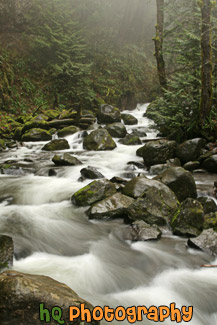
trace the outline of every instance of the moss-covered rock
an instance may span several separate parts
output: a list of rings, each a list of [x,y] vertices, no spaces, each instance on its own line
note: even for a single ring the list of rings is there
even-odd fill
[[[156,179],[162,182],[170,188],[176,195],[180,202],[184,201],[187,198],[196,198],[197,196],[196,184],[192,174],[181,167],[171,167],[155,178]]]
[[[8,267],[12,266],[13,262],[14,247],[12,238],[7,236],[1,235],[0,236],[0,271]]]
[[[199,197],[197,200],[202,204],[204,211],[205,214],[208,214],[213,212],[217,212],[217,206],[213,198],[209,197]]]
[[[15,140],[20,141],[22,136],[22,131],[23,127],[17,127],[16,129],[15,127],[13,138]]]
[[[217,256],[217,233],[212,229],[206,229],[208,230],[204,230],[197,238],[190,238],[188,241],[188,245],[192,248],[198,249],[203,251],[215,257]]]
[[[194,237],[198,236],[202,232],[204,220],[204,212],[202,204],[198,201],[194,199],[190,198],[189,198],[182,202],[181,204],[179,213],[172,218],[170,224],[172,228],[174,234],[176,235],[188,237]]]
[[[91,206],[87,213],[90,219],[114,218],[124,218],[127,214],[126,212],[128,207],[132,204],[134,200],[131,198],[121,194],[122,193],[115,193],[114,195],[110,196],[99,202],[98,202]]]
[[[127,134],[124,138],[119,140],[120,143],[126,145],[138,145],[142,144],[142,142],[139,137],[132,134]]]
[[[96,151],[107,150],[114,150],[112,149],[116,148],[116,144],[110,135],[107,130],[103,129],[99,129],[92,132],[87,136],[84,138],[83,145],[84,149]]]
[[[2,151],[6,149],[6,145],[4,140],[2,139],[0,139],[0,151]]]
[[[201,150],[206,144],[206,140],[199,138],[195,138],[197,139],[188,140],[181,144],[176,148],[176,157],[178,157],[181,161],[184,164],[191,161],[196,161],[200,155],[201,154]]]
[[[121,114],[121,118],[123,121],[125,125],[134,125],[138,124],[138,121],[133,115],[129,114]]]
[[[48,141],[52,139],[52,135],[47,131],[42,129],[36,128],[34,128],[27,131],[22,135],[21,140],[24,141],[28,142],[29,141]]]
[[[77,132],[81,131],[80,130],[78,127],[74,126],[70,126],[66,127],[62,129],[57,132],[58,136],[58,137],[62,138],[60,137],[65,137],[71,135],[72,135]]]
[[[82,162],[72,155],[68,153],[64,153],[63,155],[55,155],[52,159],[55,165],[60,166],[72,166],[81,165],[82,163]]]
[[[89,303],[78,296],[74,291],[64,284],[56,281],[49,277],[38,275],[29,275],[13,271],[6,271],[0,275],[0,299],[1,321],[1,325],[14,324],[25,325],[29,324],[34,325],[41,325],[42,323],[40,319],[39,309],[41,304],[50,311],[56,306],[60,307],[62,310],[62,320],[64,320],[64,324],[70,325],[72,322],[69,321],[69,306],[74,306],[80,308],[80,304],[84,304],[86,308],[92,310],[93,306]],[[87,325],[86,321],[81,321],[79,318],[75,320],[74,319],[73,324],[78,325]],[[51,317],[49,324],[55,325],[58,323]],[[88,324],[93,325],[98,323],[94,321]]]
[[[47,151],[56,151],[70,149],[70,147],[68,141],[64,139],[56,139],[54,140],[53,140],[45,145],[42,149],[42,150]]]
[[[121,122],[121,117],[120,110],[117,108],[110,105],[101,105],[98,111],[97,112],[97,117],[98,123],[104,124],[108,124],[112,123]]]
[[[72,203],[78,206],[87,206],[93,204],[106,198],[116,193],[116,188],[114,184],[109,181],[105,179],[100,179],[102,180],[97,180],[92,182],[86,186],[75,193],[73,194],[72,199]]]
[[[203,228],[205,229],[209,229],[211,228],[215,230],[216,232],[217,230],[217,212],[210,212],[212,213],[205,214],[204,217],[204,223]]]
[[[44,111],[44,116],[45,114],[48,118],[48,120],[52,120],[57,118],[60,114],[59,110],[49,109],[51,110],[48,110]]]
[[[74,119],[56,119],[48,122],[49,128],[52,128],[61,129],[67,126],[76,125],[76,123]]]
[[[78,112],[75,110],[64,110],[60,113],[59,118],[60,119],[75,119],[77,116]]]
[[[35,119],[25,123],[25,125],[24,125],[22,130],[22,134],[26,133],[26,131],[33,129],[49,129],[49,125],[47,121],[41,120],[35,120]]]
[[[176,146],[176,142],[174,141],[170,141],[162,139],[160,140],[156,140],[147,142],[144,146],[137,151],[137,155],[143,157],[145,165],[149,166],[166,163],[166,161],[174,157],[175,150]]]
[[[109,133],[112,137],[119,138],[124,138],[126,136],[127,132],[126,127],[121,123],[112,123],[114,124],[109,124],[106,128]]]

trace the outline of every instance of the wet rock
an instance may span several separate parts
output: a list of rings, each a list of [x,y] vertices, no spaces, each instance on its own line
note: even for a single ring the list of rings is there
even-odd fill
[[[29,141],[48,141],[52,139],[52,136],[48,131],[37,128],[33,128],[25,132],[22,136],[21,140],[24,141],[28,142]]]
[[[160,181],[166,185],[175,193],[177,197],[180,202],[184,201],[187,198],[196,198],[197,196],[196,184],[192,174],[181,167],[171,167],[155,178],[156,179]]]
[[[55,170],[53,169],[49,169],[48,174],[49,177],[53,177],[57,176],[57,174]]]
[[[125,138],[119,140],[120,143],[126,145],[138,145],[142,144],[142,143],[139,137],[136,136],[131,134],[127,134],[125,137]]]
[[[171,166],[174,166],[181,167],[181,162],[179,158],[174,158],[167,160],[167,164]]]
[[[90,209],[87,212],[88,215],[90,219],[115,218],[123,218],[126,216],[126,212],[127,208],[131,205],[134,200],[131,198],[121,194],[122,193],[115,193],[114,195],[110,196],[103,200],[92,205]]]
[[[197,200],[202,204],[204,211],[205,214],[208,214],[212,212],[217,212],[217,206],[213,198],[209,197],[199,197]]]
[[[144,168],[144,166],[143,162],[133,161],[131,161],[126,164],[128,165],[133,165],[140,169]]]
[[[30,121],[25,123],[22,129],[22,134],[26,133],[26,131],[33,129],[40,129],[44,130],[49,129],[49,125],[47,121],[38,119],[39,120],[35,119],[34,119]]]
[[[174,234],[180,236],[190,237],[194,237],[198,236],[201,232],[203,228],[204,218],[204,213],[202,204],[198,201],[194,199],[190,198],[189,198],[182,202],[180,208],[180,209],[176,215],[172,218],[171,223],[170,223]]]
[[[101,105],[97,113],[98,124],[99,123],[104,124],[108,124],[112,123],[121,122],[121,116],[120,111],[119,109],[114,107],[110,105]]]
[[[74,126],[70,126],[66,127],[62,129],[57,132],[58,136],[58,137],[62,138],[60,137],[65,137],[71,135],[72,135],[80,130],[78,127]]]
[[[78,206],[87,206],[93,204],[106,198],[116,193],[116,189],[114,184],[109,181],[105,179],[101,179],[103,180],[97,180],[92,182],[86,186],[75,193],[72,197],[72,203]]]
[[[22,131],[23,127],[17,127],[14,131],[13,139],[19,141],[21,141],[22,133]]]
[[[215,230],[216,232],[217,230],[217,212],[212,212],[208,214],[205,214],[204,217],[204,223],[203,228],[205,229],[209,229],[211,228]]]
[[[208,158],[203,162],[202,167],[203,168],[212,173],[217,173],[217,155],[212,155],[212,156]]]
[[[206,229],[208,230],[204,230],[197,238],[192,238],[188,240],[188,245],[193,248],[199,249],[211,255],[216,257],[217,255],[217,233],[212,229]]]
[[[174,156],[175,149],[176,145],[176,141],[170,141],[162,139],[162,140],[149,141],[141,148],[137,152],[138,155],[143,157],[145,165],[149,166],[166,163],[167,160],[173,158]]]
[[[126,127],[121,123],[112,123],[114,124],[109,124],[106,128],[109,133],[112,137],[119,138],[124,138],[126,136],[127,132]]]
[[[126,234],[125,233],[124,238],[125,240],[138,241],[144,241],[157,240],[161,238],[162,233],[160,229],[156,226],[154,225],[152,226],[148,224],[141,220],[140,221],[136,221],[132,223],[132,225],[128,227]]]
[[[70,147],[68,141],[64,139],[56,139],[54,140],[53,140],[45,145],[42,149],[42,150],[47,151],[54,151],[70,149]]]
[[[84,149],[89,150],[97,151],[106,150],[112,150],[116,148],[116,144],[110,135],[107,130],[103,129],[99,129],[92,132],[87,136],[84,138],[83,145]]]
[[[92,310],[93,306],[89,303],[78,296],[74,291],[64,284],[56,281],[47,276],[35,275],[29,275],[13,271],[6,271],[0,275],[0,293],[1,291],[0,299],[1,321],[2,325],[12,324],[27,325],[25,324],[37,325],[41,325],[39,314],[40,303],[43,307],[51,310],[55,305],[61,308],[63,312],[61,319],[65,321],[65,324],[72,324],[69,321],[69,306],[75,306],[79,308],[81,303],[85,303],[85,308]],[[81,322],[79,319],[72,322],[76,325],[87,324],[86,322]],[[56,324],[58,323],[51,318],[49,324]],[[92,325],[98,323],[92,321]]]
[[[147,135],[147,134],[143,128],[138,128],[140,129],[136,129],[132,130],[132,133],[130,134],[132,134],[139,137],[146,137]]]
[[[138,121],[133,115],[129,114],[121,114],[121,118],[124,122],[125,125],[134,125],[138,124]]]
[[[150,167],[150,171],[149,169],[151,175],[158,175],[162,173],[172,167],[170,166],[172,165],[164,164],[158,164],[160,165],[155,165]]]
[[[185,170],[192,171],[197,169],[200,168],[200,162],[198,161],[193,161],[195,162],[189,161],[191,162],[187,162],[183,167]]]
[[[86,168],[81,169],[80,174],[81,172],[82,177],[83,177],[87,179],[100,179],[105,177],[95,168],[90,166],[89,166]]]
[[[83,163],[75,157],[68,153],[64,153],[63,155],[55,155],[52,159],[52,161],[56,164],[54,165],[61,166],[73,166],[80,165]]]
[[[74,125],[76,124],[74,119],[56,119],[58,120],[53,120],[49,122],[48,121],[49,128],[52,128],[61,129],[67,126]]]
[[[10,237],[2,235],[0,235],[0,271],[11,266],[12,266],[13,262],[14,247],[13,243],[13,239]]]
[[[200,155],[201,151],[202,148],[205,147],[206,143],[206,140],[199,138],[195,138],[197,139],[188,140],[178,146],[176,150],[176,157],[178,157],[181,161],[184,164],[191,161],[196,161]]]

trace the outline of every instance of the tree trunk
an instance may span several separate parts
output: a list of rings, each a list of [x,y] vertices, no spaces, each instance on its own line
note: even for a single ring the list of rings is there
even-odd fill
[[[201,78],[202,82],[201,94],[200,109],[200,123],[201,127],[203,127],[206,119],[210,114],[212,103],[212,58],[211,35],[211,9],[212,5],[210,0],[202,0],[200,5],[201,9],[202,20],[201,35],[201,44],[202,66]]]
[[[167,85],[165,68],[165,64],[163,56],[163,43],[164,23],[164,0],[157,0],[157,20],[156,31],[156,35],[154,39],[155,47],[155,55],[157,63],[157,68],[159,80],[162,91],[164,91],[164,89],[167,89]]]

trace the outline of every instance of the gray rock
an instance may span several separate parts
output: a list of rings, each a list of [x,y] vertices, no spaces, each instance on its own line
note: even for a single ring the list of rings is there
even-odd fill
[[[74,306],[80,308],[80,304],[84,303],[86,308],[92,310],[93,306],[89,303],[78,296],[74,291],[64,284],[56,281],[47,276],[35,275],[29,275],[13,271],[6,271],[0,275],[0,293],[1,325],[15,324],[24,325],[28,324],[35,325],[41,325],[39,312],[40,304],[51,311],[54,306],[57,306],[61,308],[63,312],[61,319],[65,321],[64,324],[72,324],[69,321],[69,306]],[[84,322],[78,319],[73,322],[73,324],[78,325],[82,324],[87,325],[86,321]],[[51,318],[49,324],[56,324],[58,323]],[[91,325],[99,323],[92,321]]]
[[[87,179],[100,179],[105,177],[95,168],[90,166],[87,167],[82,169],[81,170],[80,172],[82,176],[83,177]]]
[[[203,162],[202,167],[203,168],[212,173],[217,173],[217,155],[212,155],[212,156],[208,158]]]
[[[181,203],[180,211],[178,211],[178,213],[174,215],[170,223],[174,234],[180,236],[190,237],[194,237],[198,236],[201,232],[203,228],[204,218],[204,214],[203,207],[200,202],[194,199],[190,198],[187,199]]]
[[[208,214],[213,212],[217,212],[217,206],[213,198],[209,197],[199,197],[197,200],[202,204],[204,211],[205,214]]]
[[[68,141],[64,139],[56,139],[54,140],[53,140],[45,145],[42,149],[42,150],[47,151],[56,151],[70,149],[70,147]]]
[[[84,149],[88,150],[99,151],[112,150],[116,148],[116,144],[110,135],[107,130],[103,129],[97,129],[84,138],[83,145]]]
[[[190,161],[196,161],[200,155],[201,151],[202,148],[205,147],[206,143],[206,140],[199,138],[194,138],[196,139],[188,140],[178,146],[176,150],[176,157],[178,157],[181,161],[184,164]]]
[[[134,200],[131,198],[121,194],[122,193],[117,193],[113,195],[99,202],[98,202],[91,206],[87,213],[90,219],[114,218],[123,218],[126,216],[126,212],[127,208],[131,205]]]
[[[215,257],[217,256],[217,233],[212,229],[206,229],[208,230],[204,230],[197,238],[192,238],[188,240],[188,245],[193,248],[199,249]]]
[[[129,114],[121,114],[121,118],[124,122],[125,125],[134,125],[138,124],[138,121],[133,115]]]
[[[56,164],[54,165],[61,166],[73,166],[80,165],[83,163],[75,157],[68,153],[64,153],[63,155],[55,155],[52,159],[52,161]]]
[[[124,138],[126,136],[127,132],[126,127],[121,123],[112,123],[114,124],[109,124],[106,128],[109,133],[112,137],[119,138]]]
[[[157,240],[161,238],[162,233],[160,229],[156,226],[154,225],[152,226],[148,224],[141,220],[140,221],[136,221],[132,223],[132,225],[128,227],[126,234],[125,233],[124,238],[125,240],[138,241],[144,241]]]
[[[96,180],[92,182],[86,186],[75,193],[72,197],[72,203],[78,206],[87,206],[93,204],[106,198],[116,193],[116,189],[115,184],[114,184],[109,181],[105,179],[100,179],[102,180]]]
[[[142,128],[140,128],[132,130],[132,133],[130,134],[132,134],[139,137],[146,137],[147,135],[146,131]]]
[[[126,145],[138,145],[142,144],[142,142],[139,137],[136,136],[131,134],[127,134],[125,137],[125,138],[119,140],[120,143]]]
[[[196,198],[197,196],[196,184],[192,174],[181,167],[171,167],[155,178],[156,179],[160,181],[166,185],[175,193],[177,197],[180,202],[184,201],[187,198]]]
[[[121,116],[120,111],[119,109],[114,107],[110,105],[101,105],[97,113],[97,115],[98,123],[107,124],[119,122],[121,122]]]
[[[13,243],[13,239],[10,237],[2,235],[0,235],[0,271],[8,267],[12,266],[13,262],[14,247]]]
[[[198,161],[193,161],[195,162],[189,161],[191,162],[187,162],[183,167],[185,170],[192,171],[200,168],[200,162]]]

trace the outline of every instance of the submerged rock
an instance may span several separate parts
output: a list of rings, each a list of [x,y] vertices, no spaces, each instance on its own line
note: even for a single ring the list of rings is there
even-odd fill
[[[142,156],[144,160],[145,165],[149,167],[149,166],[166,163],[166,161],[172,158],[174,158],[174,154],[176,146],[176,142],[174,141],[170,141],[162,139],[160,140],[156,140],[147,142],[144,146],[137,151],[137,155]]]
[[[181,167],[171,167],[155,178],[155,179],[159,180],[170,188],[176,195],[180,202],[185,200],[187,198],[196,198],[197,196],[196,184],[192,174]]]
[[[75,306],[79,308],[81,303],[85,303],[85,308],[92,310],[93,306],[89,303],[81,298],[71,289],[65,284],[58,282],[47,276],[35,275],[29,275],[13,271],[4,271],[0,276],[0,299],[1,321],[2,325],[14,324],[25,325],[29,324],[34,325],[41,325],[39,310],[41,304],[50,311],[51,311],[53,307],[57,306],[61,308],[63,313],[61,319],[65,321],[64,324],[72,324],[69,321],[69,306]],[[78,319],[73,322],[74,325],[88,324]],[[51,318],[47,323],[54,325],[58,323]],[[90,324],[97,324],[97,322],[93,322]]]
[[[208,230],[204,230],[198,237],[189,239],[188,241],[188,245],[193,248],[199,249],[215,257],[217,256],[217,232],[216,232],[212,229],[206,229]]]
[[[83,163],[75,157],[68,153],[64,153],[63,155],[55,155],[52,160],[55,164],[55,165],[60,166],[73,166],[80,165]]]
[[[141,220],[140,221],[136,221],[132,223],[132,225],[128,227],[127,232],[124,236],[125,241],[126,240],[137,241],[144,241],[157,240],[161,238],[162,233],[160,229],[156,226],[154,225],[152,226]]]
[[[65,137],[73,134],[79,131],[80,129],[78,127],[74,126],[68,126],[62,129],[57,132],[58,136],[58,137],[62,138],[60,137]]]
[[[115,193],[115,194],[99,202],[98,202],[91,206],[87,213],[90,219],[114,218],[123,218],[126,216],[126,212],[127,208],[131,205],[134,200],[131,198],[121,194],[122,193]]]
[[[174,234],[180,236],[190,237],[194,237],[198,236],[201,232],[203,228],[204,218],[204,214],[203,207],[200,202],[191,198],[187,198],[184,202],[183,201],[178,212],[173,218],[170,223]]]
[[[184,164],[191,161],[196,161],[200,155],[201,151],[202,148],[205,147],[206,143],[206,140],[199,138],[194,138],[196,139],[188,140],[178,146],[176,150],[176,157],[178,157],[181,161]]]
[[[129,114],[121,114],[121,118],[124,122],[125,125],[134,125],[138,124],[138,121],[133,115]]]
[[[97,118],[99,123],[106,124],[114,123],[119,122],[121,122],[121,116],[120,111],[119,109],[114,107],[110,105],[101,105],[97,113]]]
[[[52,136],[48,131],[37,128],[34,128],[27,131],[22,135],[21,140],[24,141],[28,142],[29,141],[48,141],[52,139]]]
[[[112,123],[114,124],[109,124],[106,128],[109,133],[112,137],[119,138],[124,138],[126,136],[127,132],[126,127],[121,123]]]
[[[87,179],[100,179],[105,177],[95,168],[90,166],[87,167],[82,169],[81,170],[80,172],[82,176],[83,177]]]
[[[53,140],[45,145],[42,149],[42,150],[47,151],[56,151],[70,149],[70,147],[68,141],[64,139],[56,139],[54,140]]]
[[[116,193],[116,189],[114,184],[109,181],[105,179],[100,179],[102,180],[97,180],[92,182],[75,193],[73,194],[72,199],[72,203],[78,206],[87,206],[93,204],[110,196]]]
[[[0,235],[0,271],[11,266],[12,266],[13,262],[14,247],[13,243],[13,239],[10,237],[2,235]]]
[[[99,129],[92,132],[87,136],[84,138],[83,145],[84,149],[88,150],[99,151],[112,150],[116,148],[116,144],[110,135],[107,130],[103,129]]]

